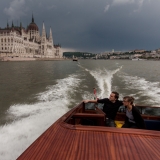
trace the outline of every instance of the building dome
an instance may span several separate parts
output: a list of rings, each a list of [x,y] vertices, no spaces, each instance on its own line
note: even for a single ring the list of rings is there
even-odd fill
[[[38,31],[39,30],[37,25],[33,22],[31,22],[28,27],[28,30],[33,30]]]
[[[39,30],[37,25],[35,24],[34,19],[32,14],[32,21],[29,25],[27,29],[28,30],[33,30],[38,31]]]

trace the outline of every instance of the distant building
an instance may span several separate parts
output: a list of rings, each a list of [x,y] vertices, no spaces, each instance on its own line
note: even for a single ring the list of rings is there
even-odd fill
[[[156,53],[160,53],[160,48],[158,49],[156,49]]]
[[[16,57],[23,57],[52,58],[62,58],[61,46],[59,45],[55,45],[53,44],[52,31],[50,27],[50,30],[49,37],[47,37],[44,24],[43,22],[42,35],[40,35],[39,29],[35,22],[34,21],[33,14],[32,16],[32,21],[26,29],[23,26],[22,28],[22,23],[20,23],[20,26],[14,26],[13,22],[12,21],[12,26],[10,28],[7,21],[7,27],[2,29],[0,27],[0,57],[7,57],[5,56],[11,57],[9,56]]]
[[[146,51],[142,49],[139,50],[137,49],[133,51],[136,53],[142,53]]]
[[[117,54],[118,55],[124,53],[121,51],[114,51],[114,49],[111,50],[113,51],[106,51],[101,54],[104,55],[116,55]]]

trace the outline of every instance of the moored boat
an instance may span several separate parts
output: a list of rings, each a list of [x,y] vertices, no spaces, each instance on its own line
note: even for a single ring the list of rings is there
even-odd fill
[[[76,58],[74,58],[73,61],[78,61],[78,59]]]
[[[76,57],[74,57],[74,54],[72,60],[74,61],[78,61],[78,58]]]
[[[31,159],[45,159],[63,160],[61,159],[70,160],[81,160],[79,159],[88,160],[101,160],[105,159],[110,160],[120,160],[129,159],[138,160],[143,159],[147,160],[154,159],[159,159],[160,155],[159,149],[160,145],[160,116],[143,114],[144,109],[154,109],[159,110],[159,107],[154,107],[138,106],[141,112],[146,124],[147,128],[146,130],[138,129],[122,128],[106,127],[105,124],[106,118],[105,114],[102,110],[95,106],[90,108],[82,102],[78,105],[72,109],[60,118],[52,125],[36,140],[18,157],[18,160]],[[117,113],[116,120],[117,124],[123,123],[125,117],[124,108],[120,108],[119,112]]]

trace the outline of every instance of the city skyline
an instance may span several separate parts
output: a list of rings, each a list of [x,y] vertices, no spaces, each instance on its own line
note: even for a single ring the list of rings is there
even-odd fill
[[[160,30],[159,32],[160,24],[159,16],[160,12],[159,8],[160,4],[160,1],[156,0],[153,1],[149,0],[110,0],[92,1],[90,0],[86,1],[82,0],[78,1],[68,0],[69,1],[47,0],[9,0],[1,2],[0,8],[0,27],[3,28],[7,26],[7,21],[11,27],[13,21],[14,25],[19,25],[21,21],[24,28],[29,24],[33,13],[35,22],[39,27],[40,33],[42,30],[42,23],[45,23],[46,29],[51,27],[53,35],[53,40],[55,44],[61,44],[63,51],[80,51],[97,53],[114,50],[117,51],[125,51],[139,49],[150,50],[154,50],[160,48]]]

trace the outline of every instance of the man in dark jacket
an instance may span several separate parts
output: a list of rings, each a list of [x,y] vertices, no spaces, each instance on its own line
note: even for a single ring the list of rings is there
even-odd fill
[[[119,96],[119,93],[118,93],[114,91],[110,94],[110,96],[111,97],[102,99],[90,100],[84,100],[84,103],[102,103],[104,104],[103,109],[103,111],[106,115],[106,125],[110,127],[115,127],[115,123],[114,122],[117,112],[119,108],[119,107],[123,105],[122,101],[120,101],[118,100]]]

